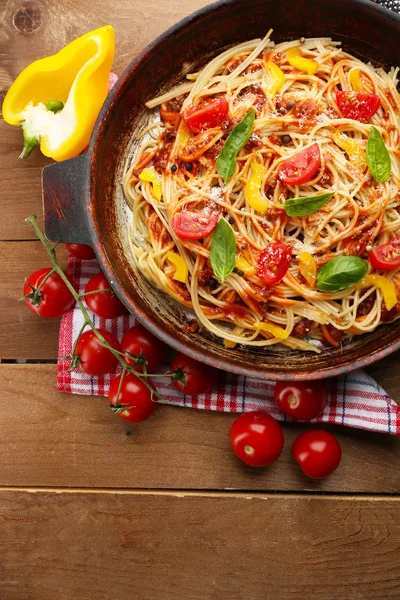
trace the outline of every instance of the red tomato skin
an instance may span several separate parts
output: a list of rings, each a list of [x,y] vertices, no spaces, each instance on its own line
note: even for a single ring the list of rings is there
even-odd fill
[[[105,319],[110,319],[115,318],[124,314],[128,311],[126,308],[114,293],[107,291],[101,291],[95,294],[91,294],[85,297],[86,304],[93,313]],[[88,282],[85,288],[85,294],[97,290],[105,290],[111,287],[107,279],[104,274],[101,272],[92,277]]]
[[[93,376],[106,374],[112,371],[118,363],[118,359],[108,349],[103,346],[91,328],[82,334],[79,339],[75,351],[75,355],[79,356],[80,362],[79,366],[81,370],[88,374]],[[98,331],[115,350],[120,350],[120,346],[116,337],[109,331],[99,328]]]
[[[284,413],[296,420],[310,420],[322,413],[328,402],[328,395],[325,382],[316,380],[318,381],[280,382],[275,383],[274,394],[275,402]]]
[[[183,112],[183,118],[187,126],[193,133],[197,134],[217,126],[225,120],[228,114],[229,108],[229,104],[225,98],[221,97],[202,104],[191,107],[187,109]]]
[[[362,122],[370,119],[378,110],[380,106],[380,99],[377,95],[360,92],[354,92],[338,91],[336,94],[336,101],[338,106],[344,117]]]
[[[33,305],[30,298],[25,298],[26,305],[34,313],[44,318],[52,318],[61,316],[69,310],[75,304],[75,300],[71,293],[64,282],[58,274],[54,272],[46,281],[40,290],[42,299],[39,305]],[[23,289],[24,296],[33,292],[28,282],[35,288],[38,288],[40,284],[45,277],[52,269],[48,267],[37,270],[29,275]],[[71,283],[69,276],[65,274]]]
[[[130,353],[138,356],[141,352],[147,360],[146,368],[148,373],[152,373],[164,363],[166,362],[167,346],[160,340],[144,327],[140,323],[136,323],[133,327],[126,331],[121,341],[121,351],[125,353]],[[125,354],[125,360],[131,367],[134,363],[134,360]],[[135,369],[139,372],[143,372],[143,365],[138,365]]]
[[[192,358],[178,352],[175,356],[170,366],[170,370],[172,371],[179,368],[186,374],[185,388],[180,380],[173,383],[176,389],[186,395],[197,395],[205,393],[212,389],[215,386],[217,378],[217,369],[199,362]]]
[[[69,244],[65,244],[68,251],[68,253],[79,259],[84,260],[91,260],[96,258],[95,253],[91,246],[87,245],[79,244]]]
[[[284,438],[282,428],[278,422],[271,416],[261,410],[244,413],[233,422],[230,433],[230,443],[233,451],[237,457],[247,464],[254,467],[264,467],[269,465],[273,462],[278,459],[282,451],[284,443]]]
[[[117,395],[122,374],[112,380],[110,387],[108,397],[111,404],[129,407],[126,411],[118,413],[119,417],[127,421],[136,423],[148,419],[154,412],[156,406],[155,397],[152,401],[152,396],[150,391],[138,377],[132,373],[126,373],[122,383],[119,396],[117,401]]]
[[[174,214],[171,220],[171,225],[177,235],[182,239],[201,239],[212,233],[216,226],[219,219],[219,214],[216,212],[207,214],[203,212],[182,211]]]
[[[373,248],[369,256],[369,259],[372,267],[378,270],[391,270],[400,266],[400,237],[394,237],[387,243]]]
[[[279,283],[286,274],[289,268],[292,256],[292,250],[289,245],[279,242],[275,242],[268,245],[259,255],[257,266],[257,272],[259,277],[269,286],[273,286]]]
[[[323,430],[310,430],[303,433],[296,438],[292,448],[292,453],[294,458],[304,473],[304,474],[313,479],[322,479],[333,473],[339,465],[341,460],[341,448],[338,442],[334,436],[328,432]]]
[[[277,176],[285,185],[300,185],[312,180],[319,169],[321,165],[321,155],[319,145],[316,142],[309,147],[302,150],[279,165]]]

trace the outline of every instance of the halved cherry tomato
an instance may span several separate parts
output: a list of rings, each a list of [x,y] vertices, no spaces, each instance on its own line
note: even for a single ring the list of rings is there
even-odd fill
[[[65,244],[69,254],[71,254],[75,257],[82,260],[91,260],[96,258],[95,253],[91,246],[82,244]]]
[[[319,169],[321,164],[321,157],[319,145],[315,143],[309,147],[302,150],[281,164],[278,169],[277,177],[284,183],[288,185],[298,185],[311,181]]]
[[[268,465],[275,461],[280,455],[282,451],[284,443],[284,438],[282,428],[278,422],[271,416],[261,410],[244,413],[233,422],[230,433],[230,442],[232,449],[237,456],[245,463],[255,467],[263,467]]]
[[[45,318],[54,318],[62,315],[70,309],[75,304],[75,300],[65,283],[57,273],[51,274],[44,282],[42,286],[41,285],[44,279],[48,276],[52,269],[49,266],[38,270],[29,275],[24,285],[23,292],[25,297],[25,301],[29,309],[36,314]]]
[[[278,284],[286,274],[290,265],[292,254],[292,250],[289,245],[279,242],[274,242],[266,247],[259,255],[257,266],[257,271],[258,275],[267,285],[272,286]]]
[[[178,236],[183,239],[200,239],[205,237],[211,233],[215,228],[219,219],[219,213],[215,212],[209,213],[204,212],[182,211],[173,215],[171,222],[172,227]]]
[[[107,279],[104,274],[101,272],[92,277],[87,284],[85,288],[85,294],[89,294],[85,298],[86,303],[91,311],[95,314],[105,319],[110,319],[115,318],[124,314],[128,311],[126,308],[115,294],[113,291],[104,291],[112,289]]]
[[[215,127],[222,123],[227,116],[229,108],[228,102],[225,98],[221,97],[187,109],[183,113],[183,117],[188,128],[196,134]]]
[[[217,370],[214,368],[199,362],[192,358],[178,352],[174,358],[170,366],[170,370],[179,373],[181,370],[184,374],[185,384],[180,379],[173,381],[173,385],[181,392],[187,395],[197,395],[202,394],[210,390],[215,385],[217,378]]]
[[[347,118],[359,121],[367,121],[377,112],[380,106],[380,99],[377,95],[360,92],[354,92],[338,91],[336,94],[336,101],[339,108],[345,118]]]
[[[400,237],[394,237],[389,242],[373,248],[369,256],[370,263],[375,269],[382,270],[390,270],[400,266]]]
[[[334,436],[328,432],[323,430],[311,430],[305,432],[298,436],[293,445],[292,452],[294,458],[304,473],[309,477],[315,479],[321,479],[326,477],[335,471],[340,464],[341,456],[341,448],[338,442]]]
[[[322,412],[327,404],[328,400],[327,389],[323,381],[318,381],[280,382],[275,383],[274,394],[275,402],[283,412],[296,420],[309,420],[314,418]]]
[[[148,373],[152,373],[156,369],[166,360],[167,348],[165,344],[139,323],[136,323],[133,327],[126,331],[121,341],[121,351],[125,354],[124,359],[129,365],[133,366],[136,360],[129,355],[139,356],[141,354],[146,358],[146,368]],[[139,373],[143,371],[142,365],[137,365],[136,369]]]
[[[93,330],[88,330],[81,335],[75,349],[75,356],[79,357],[79,368],[89,375],[101,375],[111,372],[117,364],[118,360],[109,349],[102,345],[101,341],[97,337]],[[109,331],[99,328],[97,331],[101,334],[109,345],[119,352],[120,346],[116,337]]]
[[[108,396],[111,408],[124,420],[132,422],[140,422],[145,420],[151,416],[156,406],[155,397],[143,382],[134,373],[126,373],[121,385],[120,384],[122,375],[120,375],[111,382]],[[152,382],[148,381],[151,386]],[[120,391],[117,398],[118,390]]]

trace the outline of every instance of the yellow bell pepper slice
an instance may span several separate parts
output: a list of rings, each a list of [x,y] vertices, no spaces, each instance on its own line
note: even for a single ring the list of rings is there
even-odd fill
[[[286,339],[289,337],[289,333],[285,330],[278,326],[274,325],[270,323],[262,322],[256,322],[255,324],[255,328],[259,330],[261,330],[271,334],[274,338],[281,339]]]
[[[299,269],[301,274],[305,279],[313,290],[316,288],[317,272],[317,264],[313,256],[307,251],[303,251],[299,256]]]
[[[276,92],[280,90],[283,86],[285,82],[285,77],[283,72],[277,64],[271,61],[265,60],[264,56],[263,65],[268,77],[268,82],[265,91],[275,97]]]
[[[250,206],[255,210],[263,214],[267,210],[268,206],[268,201],[262,198],[260,193],[262,182],[265,172],[264,166],[255,162],[251,162],[251,169],[252,173],[245,186],[245,196]]]
[[[291,66],[301,71],[308,73],[309,75],[313,75],[317,72],[319,68],[319,64],[315,60],[309,59],[303,57],[299,48],[295,47],[290,49],[286,51],[286,56],[288,61]]]
[[[355,92],[363,92],[364,88],[362,82],[359,69],[355,69],[351,71],[350,72],[349,77],[350,83],[352,87]]]
[[[139,177],[142,181],[151,182],[154,194],[154,195],[159,202],[162,197],[162,188],[160,175],[157,172],[153,166],[149,168],[145,168],[139,175]]]
[[[386,308],[390,311],[397,303],[397,296],[396,289],[393,283],[389,280],[383,276],[376,274],[371,274],[364,277],[358,285],[359,288],[369,287],[373,286],[381,290],[384,301]]]
[[[182,257],[177,253],[170,251],[167,256],[168,260],[176,267],[175,272],[173,276],[173,279],[181,282],[186,283],[188,279],[188,267],[186,263]]]
[[[256,274],[256,267],[251,265],[250,264],[244,257],[239,255],[240,256],[236,256],[235,262],[235,266],[238,270],[243,272],[246,276],[252,276]]]
[[[78,155],[88,144],[97,117],[107,95],[108,82],[114,55],[114,28],[110,25],[106,25],[76,39],[56,54],[36,61],[24,69],[11,86],[4,100],[3,107],[3,117],[6,122],[13,125],[20,125],[28,120],[29,130],[39,138],[41,152],[57,161],[68,159]],[[64,103],[63,109],[56,113],[46,109],[45,103],[51,100],[58,100]]]
[[[346,152],[351,162],[356,168],[362,172],[364,172],[367,166],[366,155],[365,151],[356,140],[354,140],[342,133],[336,133],[333,137],[335,143]]]

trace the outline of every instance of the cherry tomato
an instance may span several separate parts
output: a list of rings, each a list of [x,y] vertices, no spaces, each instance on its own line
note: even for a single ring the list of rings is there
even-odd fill
[[[154,411],[156,405],[155,398],[151,392],[139,378],[134,373],[126,373],[122,382],[118,398],[117,396],[122,374],[115,378],[111,383],[108,396],[111,407],[122,419],[132,422],[138,422],[143,421],[150,417]],[[126,409],[122,410],[124,406]]]
[[[325,384],[321,381],[300,381],[298,382],[276,382],[274,389],[274,397],[276,403],[283,412],[296,420],[309,420],[314,418],[322,412],[327,404],[328,400],[328,394]]]
[[[125,353],[125,360],[130,365],[134,365],[135,359],[129,356],[129,354],[136,356],[141,354],[145,357],[147,362],[146,367],[148,373],[154,372],[158,367],[166,361],[167,348],[165,344],[139,323],[136,323],[133,327],[126,331],[121,341],[121,351]],[[136,370],[142,372],[143,370],[142,365],[137,365]]]
[[[211,233],[216,226],[219,219],[219,214],[216,212],[211,213],[201,212],[183,211],[178,213],[177,213],[172,217],[171,224],[176,234],[182,239],[200,239],[205,237]]]
[[[292,250],[289,245],[279,242],[274,242],[266,247],[259,255],[257,266],[257,271],[258,275],[267,285],[272,286],[278,284],[286,274],[289,268],[292,256]]]
[[[305,432],[297,437],[293,445],[292,452],[294,458],[304,473],[309,477],[315,479],[321,479],[326,477],[335,471],[339,465],[341,458],[341,448],[338,442],[334,436],[328,432],[323,430],[311,430]]]
[[[79,357],[79,367],[86,373],[90,375],[101,375],[111,372],[117,364],[118,360],[108,348],[104,347],[93,331],[90,329],[82,334],[79,339],[75,349],[75,356]],[[116,337],[110,332],[101,328],[97,331],[105,338],[106,342],[116,350],[120,350],[120,346]]]
[[[374,94],[370,94],[362,92],[354,92],[338,91],[336,94],[336,101],[339,108],[345,118],[361,121],[367,121],[377,112],[380,106],[380,100],[378,96]]]
[[[95,314],[105,319],[110,319],[115,318],[124,314],[128,311],[126,308],[115,294],[114,292],[106,291],[100,291],[97,293],[92,293],[98,290],[109,290],[111,286],[104,274],[101,272],[92,277],[87,284],[85,288],[85,294],[91,293],[85,297],[86,303],[91,311]]]
[[[217,377],[217,370],[214,368],[199,362],[192,358],[178,352],[174,358],[170,366],[171,371],[178,369],[182,370],[185,375],[185,385],[181,380],[173,381],[174,386],[181,392],[185,393],[187,395],[197,395],[202,394],[210,390],[215,385]]]
[[[221,97],[187,109],[183,113],[184,120],[187,126],[192,132],[197,134],[217,126],[224,121],[228,114],[229,106],[227,101],[225,98]]]
[[[369,256],[370,263],[375,269],[382,270],[390,270],[400,266],[400,237],[394,237],[388,242],[382,245],[373,248]]]
[[[84,260],[91,260],[96,258],[95,252],[89,245],[77,244],[65,244],[69,254],[70,254],[79,259]]]
[[[71,308],[75,304],[75,300],[65,283],[57,273],[53,273],[43,284],[38,292],[37,289],[48,274],[52,269],[48,267],[37,270],[29,275],[24,285],[23,291],[25,298],[26,304],[31,311],[40,316],[46,318],[51,318],[61,316]]]
[[[279,165],[277,176],[284,184],[291,185],[299,185],[311,181],[321,166],[321,157],[319,145],[315,143],[309,147],[302,150]]]
[[[275,461],[280,455],[282,451],[284,443],[284,438],[282,428],[276,420],[265,412],[261,410],[244,413],[233,422],[230,433],[230,442],[232,449],[237,456],[245,463],[255,467],[263,467],[268,465]]]

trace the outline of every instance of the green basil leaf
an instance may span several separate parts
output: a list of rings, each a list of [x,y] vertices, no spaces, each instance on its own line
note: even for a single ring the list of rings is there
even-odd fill
[[[247,142],[251,134],[255,118],[255,113],[254,109],[251,109],[242,120],[233,128],[224,145],[217,159],[216,164],[217,171],[220,176],[224,178],[224,183],[234,174],[236,166],[236,158],[237,154]]]
[[[286,199],[284,206],[287,215],[295,217],[298,216],[305,216],[313,213],[319,210],[331,199],[335,192],[329,192],[312,196]]]
[[[232,228],[225,219],[220,218],[214,231],[211,241],[210,260],[215,276],[223,283],[226,278],[232,273],[235,266],[236,246],[236,239]]]
[[[317,289],[326,292],[336,292],[347,288],[359,282],[368,272],[368,265],[366,261],[356,256],[339,256],[334,258],[324,265],[319,270],[317,276]]]
[[[389,153],[386,147],[381,134],[376,127],[371,126],[370,134],[368,139],[366,153],[366,158],[369,169],[374,179],[378,183],[384,183],[389,179],[391,172],[391,161]]]

